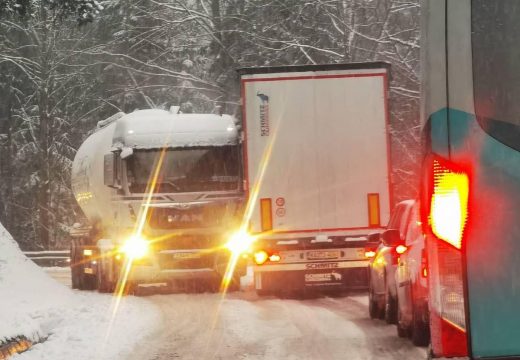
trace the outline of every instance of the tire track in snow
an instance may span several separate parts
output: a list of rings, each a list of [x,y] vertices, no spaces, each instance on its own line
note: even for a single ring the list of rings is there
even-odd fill
[[[177,358],[188,359],[362,359],[399,359],[408,360],[425,358],[426,349],[414,347],[409,340],[397,338],[395,326],[386,325],[383,321],[369,319],[367,308],[358,297],[322,298],[310,300],[293,300],[270,298],[260,299],[250,292],[243,292],[228,295],[219,309],[220,296],[216,294],[192,294],[160,295],[148,297],[161,311],[164,325],[162,329],[148,339],[142,339],[137,351],[131,358],[158,360]],[[218,308],[220,312],[215,315]]]

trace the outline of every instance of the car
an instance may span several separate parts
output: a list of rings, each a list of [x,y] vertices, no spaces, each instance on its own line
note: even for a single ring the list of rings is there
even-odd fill
[[[397,204],[392,212],[387,228],[383,233],[373,233],[368,236],[367,245],[365,249],[365,255],[370,258],[368,269],[369,314],[371,318],[378,318],[385,319],[388,324],[396,323],[397,319],[397,311],[395,278],[395,274],[399,253],[403,249],[404,239],[407,229],[408,221],[408,217],[415,201],[411,200],[406,200]]]
[[[399,257],[397,269],[395,273],[395,281],[397,288],[397,330],[398,336],[403,337],[409,336],[414,344],[420,346],[424,346],[428,345],[430,336],[429,329],[428,286],[427,280],[428,276],[425,243],[425,237],[420,219],[420,213],[419,204],[417,201],[411,209],[408,221],[407,231],[405,236],[404,251]]]

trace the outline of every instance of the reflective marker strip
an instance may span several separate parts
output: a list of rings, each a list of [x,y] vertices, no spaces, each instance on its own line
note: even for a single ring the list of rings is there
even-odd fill
[[[261,224],[261,229],[263,232],[272,230],[273,226],[272,219],[272,199],[270,198],[264,198],[260,200]]]
[[[379,194],[377,193],[369,193],[368,195],[367,193],[368,209],[369,227],[379,227],[380,225],[380,211]]]
[[[365,260],[360,261],[354,261],[332,262],[312,263],[290,264],[279,264],[271,265],[271,264],[259,266],[254,266],[253,269],[255,273],[263,272],[280,271],[300,271],[304,270],[309,271],[313,271],[317,270],[322,271],[351,268],[366,268],[369,262]]]

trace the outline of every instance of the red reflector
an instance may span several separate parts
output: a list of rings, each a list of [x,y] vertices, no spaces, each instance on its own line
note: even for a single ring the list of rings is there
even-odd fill
[[[469,179],[467,174],[463,172],[450,169],[449,167],[437,160],[433,160],[433,190],[431,198],[429,220],[432,231],[438,238],[452,245],[458,249],[461,249],[463,235],[468,216]]]
[[[402,254],[405,252],[406,252],[407,248],[405,245],[398,245],[395,250],[396,250],[397,254],[401,255]]]
[[[442,318],[434,312],[430,312],[430,319],[433,329],[438,328],[440,332],[432,332],[431,337],[432,346],[435,357],[463,357],[468,355],[467,342],[467,336],[465,331],[452,323]]]

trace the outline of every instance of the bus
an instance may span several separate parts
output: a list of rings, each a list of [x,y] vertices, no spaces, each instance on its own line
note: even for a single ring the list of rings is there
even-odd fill
[[[423,2],[422,91],[422,118],[424,122],[424,155],[421,179],[421,215],[426,238],[428,269],[431,342],[430,357],[465,357],[476,359],[520,358],[520,0],[432,0]]]

